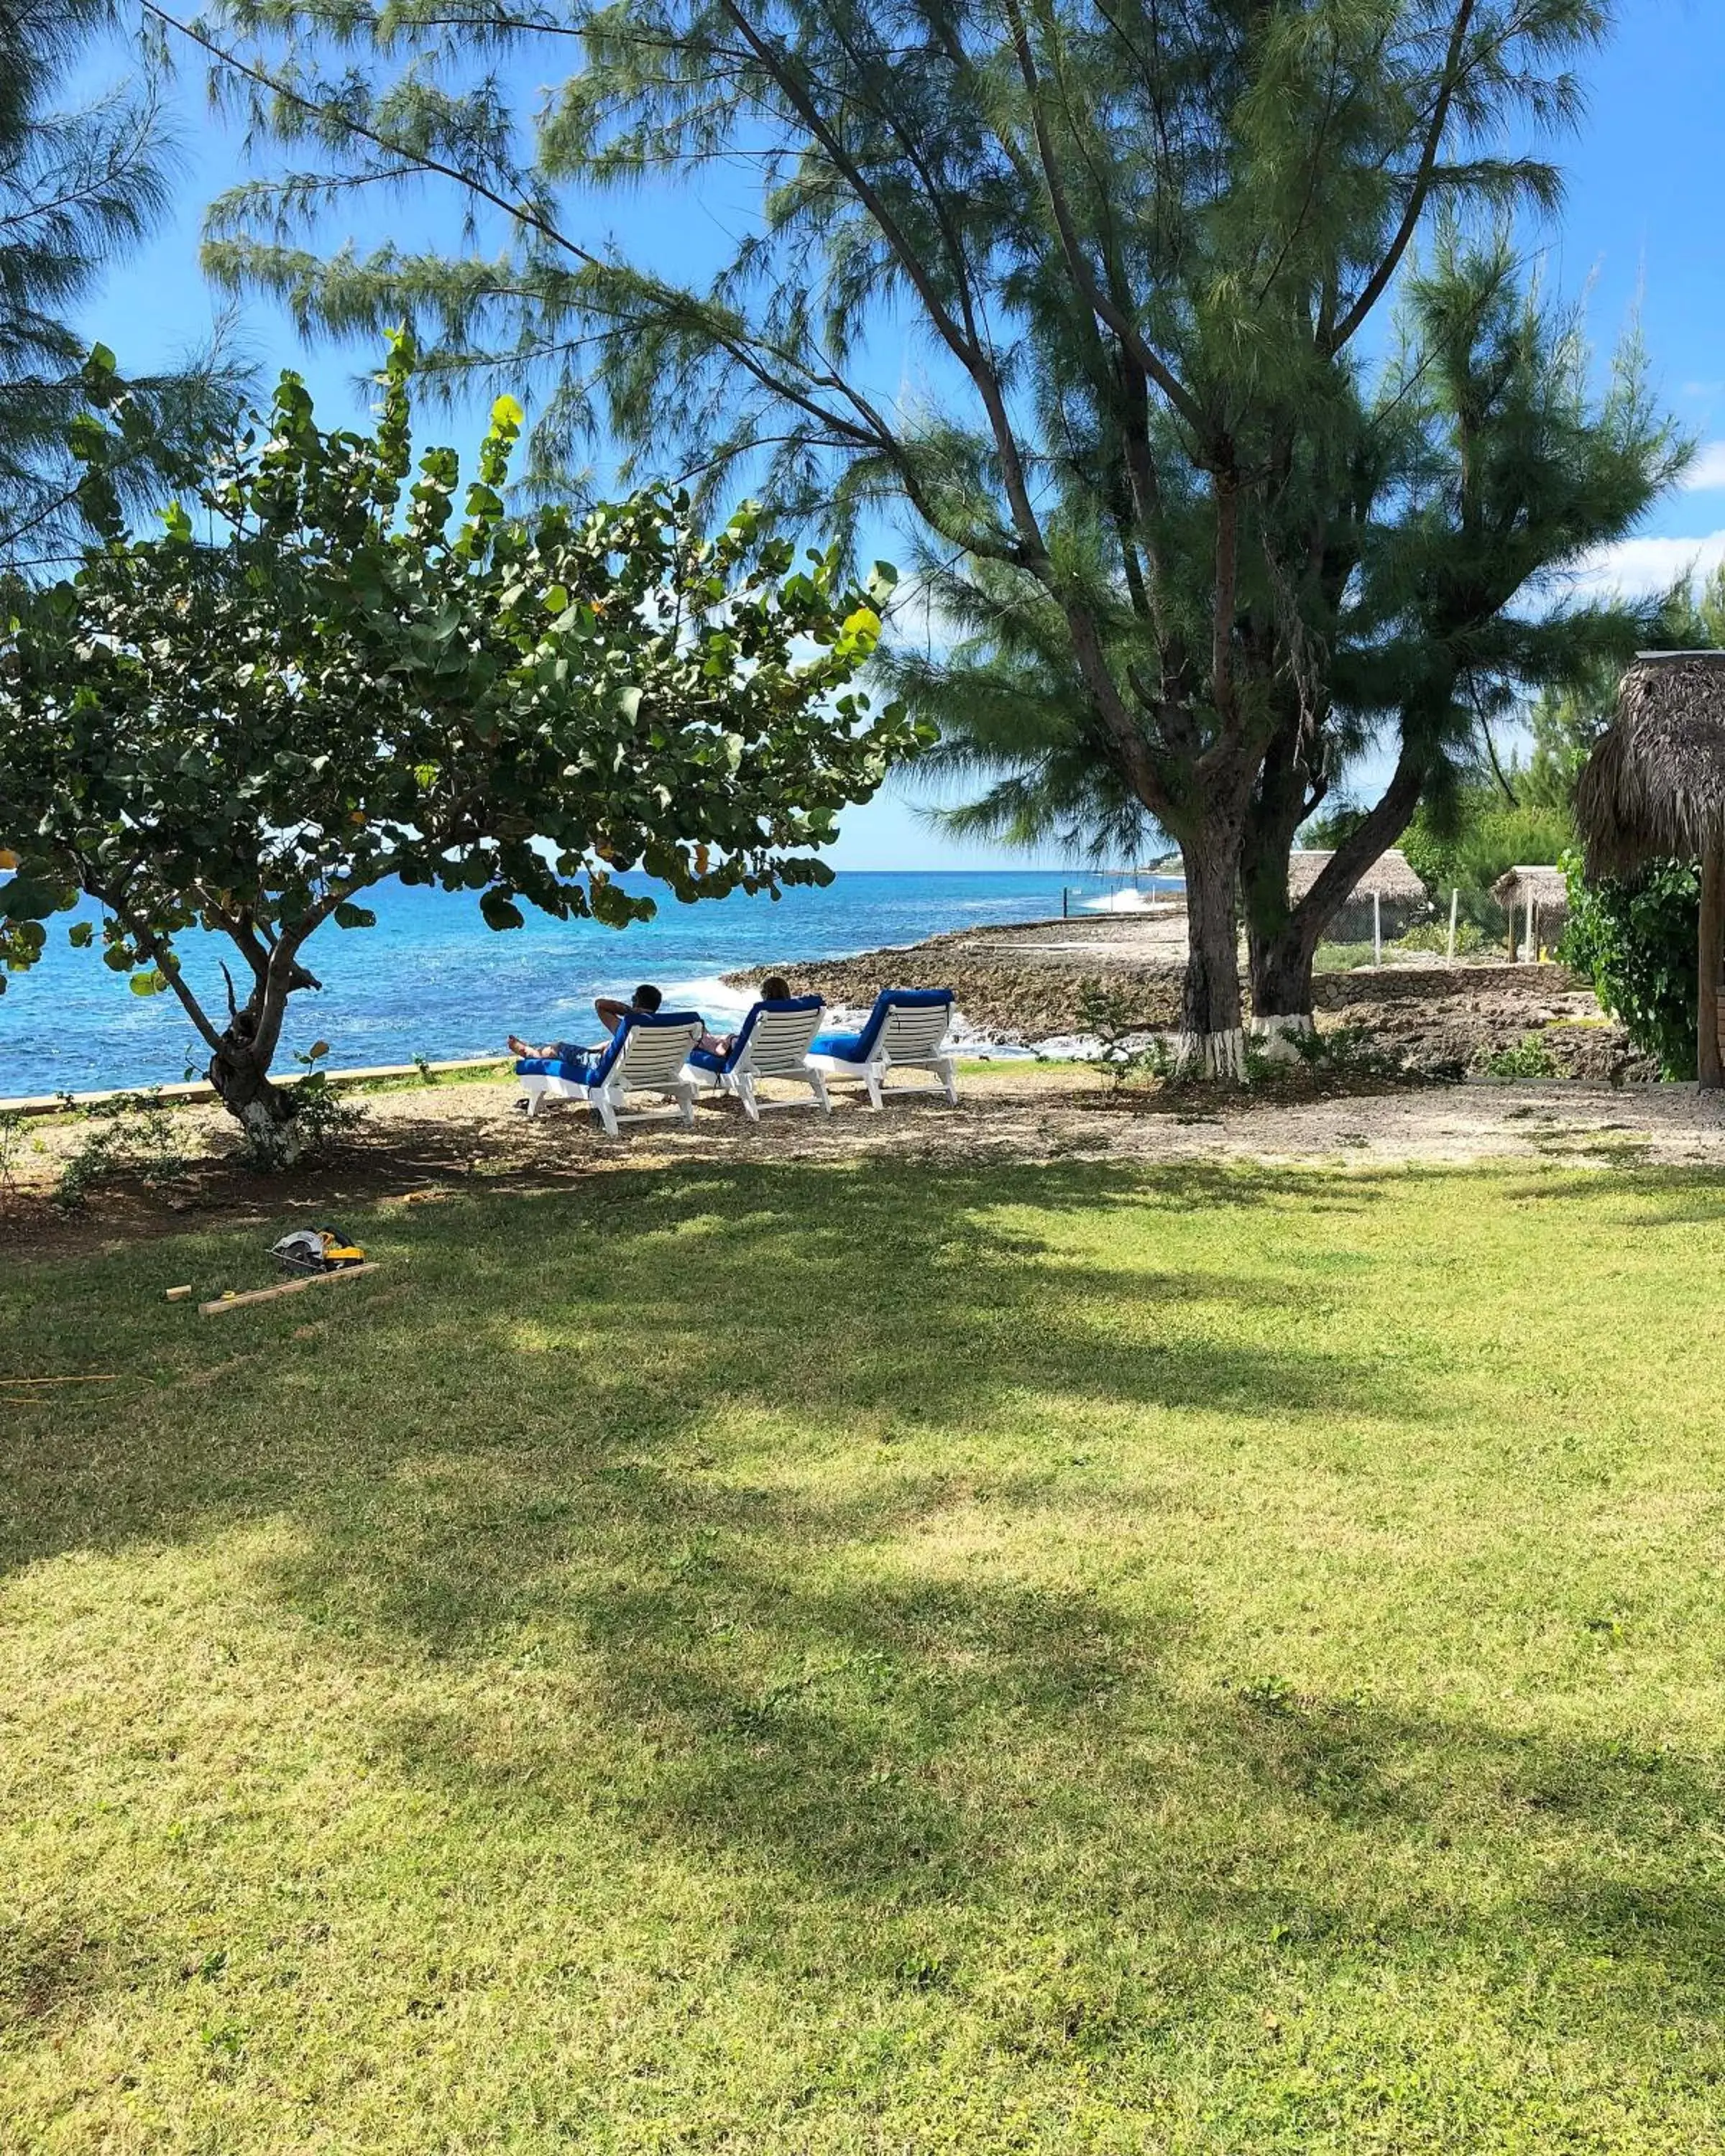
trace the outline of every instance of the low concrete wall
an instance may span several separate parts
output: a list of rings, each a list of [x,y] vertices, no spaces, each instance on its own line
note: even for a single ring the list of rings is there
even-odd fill
[[[1533,997],[1590,991],[1592,983],[1556,964],[1512,963],[1507,961],[1499,963],[1431,967],[1388,966],[1314,976],[1314,1008],[1332,1011],[1363,1003],[1380,1003],[1397,999],[1432,999],[1486,993],[1524,993]]]
[[[64,1112],[69,1107],[87,1107],[136,1095],[145,1095],[169,1102],[212,1102],[217,1098],[213,1087],[204,1081],[152,1086],[143,1086],[77,1093],[0,1098],[0,1113],[38,1116]],[[403,1065],[358,1067],[326,1072],[331,1086],[340,1088],[382,1080],[413,1077],[421,1074],[422,1065],[413,1064]],[[481,1070],[504,1066],[507,1058],[493,1056],[431,1062],[423,1067],[435,1074]],[[303,1073],[276,1077],[275,1084],[287,1090],[300,1082]]]

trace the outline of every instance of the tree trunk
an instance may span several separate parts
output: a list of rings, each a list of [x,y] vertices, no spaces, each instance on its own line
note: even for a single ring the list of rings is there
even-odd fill
[[[1253,1034],[1267,1041],[1266,1053],[1281,1055],[1285,1060],[1296,1060],[1296,1051],[1286,1045],[1292,1036],[1313,1034],[1313,963],[1322,927],[1316,915],[1291,916],[1278,936],[1260,938],[1249,932],[1249,959]]]
[[[1718,1011],[1722,947],[1725,947],[1725,850],[1715,841],[1709,844],[1702,865],[1697,963],[1698,1086],[1702,1092],[1717,1092],[1725,1087],[1725,1059],[1722,1059]]]
[[[1312,965],[1322,922],[1310,908],[1291,906],[1288,897],[1289,859],[1300,824],[1322,790],[1312,786],[1300,756],[1297,722],[1282,727],[1259,773],[1245,829],[1241,870],[1254,1037],[1266,1040],[1266,1053],[1286,1060],[1296,1057],[1287,1036],[1312,1031]]]
[[[1176,1068],[1187,1075],[1244,1079],[1245,1070],[1235,898],[1240,860],[1240,822],[1212,823],[1181,847],[1186,880],[1189,953],[1183,994],[1181,1035],[1177,1047]]]
[[[1247,896],[1247,934],[1255,1033],[1277,1035],[1312,1031],[1312,972],[1317,945],[1362,876],[1383,852],[1401,836],[1418,807],[1426,759],[1405,747],[1386,790],[1358,829],[1336,850],[1330,863],[1297,906],[1289,906],[1286,896],[1290,850],[1297,829],[1260,796],[1248,831],[1243,880]]]
[[[241,1124],[247,1153],[253,1165],[270,1173],[294,1167],[305,1149],[295,1121],[297,1105],[292,1095],[275,1086],[254,1046],[246,1013],[241,1012],[223,1036],[222,1045],[208,1065],[208,1076],[224,1108]]]

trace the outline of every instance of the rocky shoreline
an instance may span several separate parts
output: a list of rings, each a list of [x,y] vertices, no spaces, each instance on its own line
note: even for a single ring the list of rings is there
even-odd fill
[[[1080,1005],[1086,983],[1101,982],[1143,1031],[1166,1031],[1178,1023],[1184,936],[1168,933],[1176,924],[1122,920],[1050,922],[942,934],[906,948],[872,951],[839,959],[811,959],[726,976],[728,985],[752,989],[766,970],[784,972],[798,993],[820,993],[835,1009],[865,1010],[884,986],[952,988],[966,1034],[975,1040],[1023,1048],[1069,1040],[1083,1031]],[[1418,1071],[1451,1077],[1482,1070],[1495,1059],[1537,1041],[1556,1076],[1620,1083],[1656,1078],[1656,1066],[1634,1050],[1622,1028],[1601,1014],[1589,985],[1554,964],[1513,964],[1499,960],[1455,964],[1407,964],[1318,975],[1314,996],[1320,1030],[1347,1027]]]

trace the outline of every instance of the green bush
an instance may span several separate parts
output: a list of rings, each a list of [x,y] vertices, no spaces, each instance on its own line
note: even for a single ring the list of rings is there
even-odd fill
[[[1564,963],[1590,979],[1603,1008],[1622,1022],[1637,1049],[1656,1056],[1665,1078],[1693,1080],[1697,1070],[1697,981],[1700,879],[1696,864],[1669,860],[1655,862],[1633,882],[1608,880],[1592,889],[1583,882],[1579,855],[1571,854],[1564,860],[1569,887],[1569,921],[1558,953]]]
[[[1098,1062],[1116,1088],[1169,1075],[1170,1057],[1166,1045],[1130,993],[1091,977],[1079,983],[1076,1002],[1079,1029],[1098,1041]]]
[[[184,1127],[159,1090],[119,1094],[78,1110],[89,1131],[61,1166],[53,1195],[54,1203],[69,1212],[81,1209],[91,1191],[121,1178],[133,1178],[154,1188],[183,1178],[195,1166],[195,1156],[184,1149]]]
[[[1486,1058],[1483,1066],[1486,1075],[1496,1078],[1517,1080],[1548,1079],[1562,1075],[1545,1041],[1536,1033],[1529,1033],[1517,1045],[1497,1051]]]
[[[1400,952],[1433,952],[1447,954],[1449,945],[1449,925],[1446,918],[1440,921],[1417,925],[1409,929],[1392,947]],[[1476,954],[1485,947],[1486,939],[1481,928],[1471,921],[1462,918],[1457,923],[1455,947],[1457,957]]]

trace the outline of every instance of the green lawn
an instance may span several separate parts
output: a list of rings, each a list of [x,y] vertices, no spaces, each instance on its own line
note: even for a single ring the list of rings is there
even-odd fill
[[[9,1371],[121,1371],[126,1380],[0,1410],[0,2146],[9,2151],[1701,2151],[1725,2133],[1723,1189],[1707,1179],[1572,1168],[1373,1175],[1076,1163],[939,1168],[880,1161],[608,1173],[558,1196],[470,1199],[351,1219],[388,1271],[209,1322],[160,1292],[260,1277],[262,1228],[0,1272],[0,1329]]]

